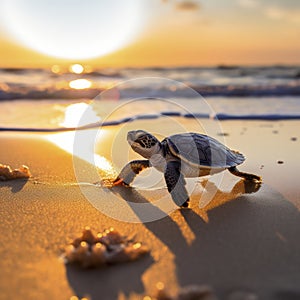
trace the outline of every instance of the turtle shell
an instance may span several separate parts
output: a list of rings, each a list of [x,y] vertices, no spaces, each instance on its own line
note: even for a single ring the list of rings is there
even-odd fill
[[[195,133],[183,133],[170,136],[165,139],[167,143],[172,154],[173,155],[190,164],[196,166],[211,168],[228,168],[236,166],[244,162],[245,158],[244,155],[236,151],[231,150],[227,147],[215,139],[206,135]]]

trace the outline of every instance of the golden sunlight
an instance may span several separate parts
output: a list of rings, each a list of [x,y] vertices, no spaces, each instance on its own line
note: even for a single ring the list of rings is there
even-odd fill
[[[65,151],[82,159],[97,167],[99,171],[102,171],[102,175],[116,176],[115,171],[110,161],[109,161],[104,157],[94,153],[94,145],[96,136],[103,138],[106,134],[105,130],[99,131],[97,127],[96,129],[66,132],[54,134],[47,136],[47,139]],[[73,127],[81,126],[92,123],[99,122],[101,119],[96,113],[91,105],[82,102],[69,105],[65,110],[65,116],[64,120],[60,125],[68,128]],[[75,139],[79,140],[84,147],[74,148],[75,143]]]
[[[98,128],[97,130],[81,131],[77,131],[58,133],[46,136],[46,139],[53,143],[60,148],[69,153],[84,160],[97,168],[101,176],[105,177],[114,178],[117,174],[111,162],[103,156],[98,154],[94,153],[94,139],[90,137],[96,136],[98,132]],[[75,138],[81,140],[85,147],[74,148]],[[101,135],[107,134],[101,129]]]
[[[77,80],[73,80],[69,82],[69,87],[75,89],[87,89],[91,87],[92,86],[92,82],[90,80],[84,79],[75,79]]]
[[[99,57],[115,51],[129,44],[136,39],[142,32],[146,20],[147,4],[147,0],[133,0],[121,1],[117,0],[105,1],[92,0],[88,1],[72,1],[70,6],[67,1],[34,1],[12,0],[2,0],[0,3],[0,11],[1,27],[4,23],[6,33],[13,40],[19,44],[43,54],[59,58],[70,59],[89,59]]]
[[[117,175],[115,169],[113,167],[111,162],[104,157],[97,154],[94,154],[94,161],[95,165],[99,170],[104,171],[111,176],[115,176]]]
[[[72,64],[71,66],[70,64],[69,71],[76,74],[80,74],[83,73],[84,69],[84,67],[80,64]]]
[[[59,65],[54,65],[51,67],[51,71],[55,74],[61,73],[60,72],[61,70]]]
[[[99,122],[101,119],[95,112],[92,107],[86,103],[81,102],[83,103],[77,103],[69,105],[65,110],[65,112],[64,121],[60,123],[60,125],[69,128],[86,125],[89,124]]]

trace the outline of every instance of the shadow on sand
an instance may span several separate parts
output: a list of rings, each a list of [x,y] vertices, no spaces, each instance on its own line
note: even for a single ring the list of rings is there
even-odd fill
[[[83,270],[71,265],[66,265],[66,271],[68,280],[77,296],[81,298],[87,296],[91,299],[95,300],[100,299],[110,300],[111,299],[118,299],[118,296],[122,294],[127,296],[133,293],[138,294],[142,294],[144,291],[144,287],[142,281],[142,274],[150,267],[153,262],[151,256],[148,255],[142,259],[132,262],[115,265],[101,269],[91,269]]]
[[[208,188],[217,190],[213,201],[205,209],[200,209],[192,198],[192,209],[176,211],[162,219],[144,224],[158,239],[164,243],[175,256],[176,274],[178,281],[181,286],[193,284],[208,284],[213,287],[220,299],[226,299],[229,294],[236,291],[250,291],[258,295],[259,299],[287,299],[295,300],[294,295],[299,295],[300,274],[299,270],[300,262],[300,222],[298,209],[277,192],[265,186],[255,195],[246,195],[258,191],[260,186],[252,186],[241,180],[228,193],[218,190],[212,183]],[[120,291],[125,294],[136,293],[144,293],[144,288],[141,281],[142,275],[152,263],[148,258],[126,265],[114,266],[105,270],[79,271],[70,267],[67,268],[68,280],[79,297],[88,294],[94,299],[116,299]],[[127,201],[148,201],[136,191],[130,188],[118,187],[111,190]],[[188,243],[174,220],[177,216],[183,215],[183,221],[189,226],[195,237],[192,243]],[[155,278],[160,281],[165,278]]]
[[[17,179],[4,181],[0,181],[0,188],[5,187],[9,187],[11,190],[11,192],[16,193],[20,191],[21,191],[28,181],[28,179],[24,178],[20,179]]]

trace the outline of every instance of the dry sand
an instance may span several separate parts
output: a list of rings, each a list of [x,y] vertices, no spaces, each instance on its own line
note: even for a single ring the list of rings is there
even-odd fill
[[[1,220],[0,229],[2,236],[0,243],[1,262],[0,299],[69,299],[73,295],[80,297],[88,296],[92,299],[142,299],[142,294],[154,295],[156,282],[161,281],[171,293],[176,293],[179,287],[191,284],[206,284],[212,286],[219,299],[245,299],[229,297],[234,291],[251,291],[261,299],[300,299],[300,224],[299,211],[300,207],[299,182],[300,173],[299,122],[284,122],[230,121],[222,123],[227,145],[246,154],[247,158],[240,170],[256,173],[263,176],[263,183],[260,189],[254,193],[248,194],[244,182],[226,172],[227,184],[221,191],[210,179],[206,187],[209,192],[214,191],[214,199],[204,208],[199,207],[200,191],[195,191],[191,198],[192,210],[178,210],[159,220],[146,223],[127,223],[107,216],[103,211],[110,212],[111,198],[117,198],[126,209],[131,209],[136,219],[143,218],[142,212],[134,209],[133,203],[148,203],[155,212],[160,209],[150,203],[162,195],[168,196],[166,189],[151,191],[141,191],[130,188],[117,187],[110,190],[92,185],[76,186],[72,156],[39,135],[7,134],[1,133],[0,163],[9,164],[14,168],[26,163],[34,176],[28,181],[19,180],[0,183]],[[126,235],[136,235],[136,239],[147,244],[151,251],[150,255],[135,262],[93,270],[83,270],[64,265],[59,258],[65,245],[73,238],[78,235],[86,225],[97,231],[112,226]],[[86,174],[87,182],[94,183],[95,179],[90,164],[76,158],[76,165]],[[110,139],[110,134],[101,143],[104,156],[109,159]],[[87,200],[86,195],[99,200],[100,205],[106,209],[99,211]],[[147,128],[147,121],[129,126]],[[186,120],[189,124],[192,129],[193,120]],[[204,185],[208,181],[202,180],[198,186]],[[115,132],[114,127],[107,132]],[[158,129],[159,123],[152,130]]]

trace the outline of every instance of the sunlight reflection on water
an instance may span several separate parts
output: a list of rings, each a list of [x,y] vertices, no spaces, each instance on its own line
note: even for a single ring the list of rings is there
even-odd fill
[[[53,143],[60,148],[69,153],[73,156],[75,156],[89,163],[97,168],[101,177],[114,178],[117,174],[111,162],[106,158],[98,154],[94,153],[94,139],[90,137],[96,136],[98,130],[85,130],[87,131],[76,132],[76,131],[53,134],[46,136],[46,139]],[[82,147],[74,147],[75,142],[75,138],[77,139],[80,134],[80,139],[82,143]],[[101,135],[105,135],[105,131],[101,129]]]

